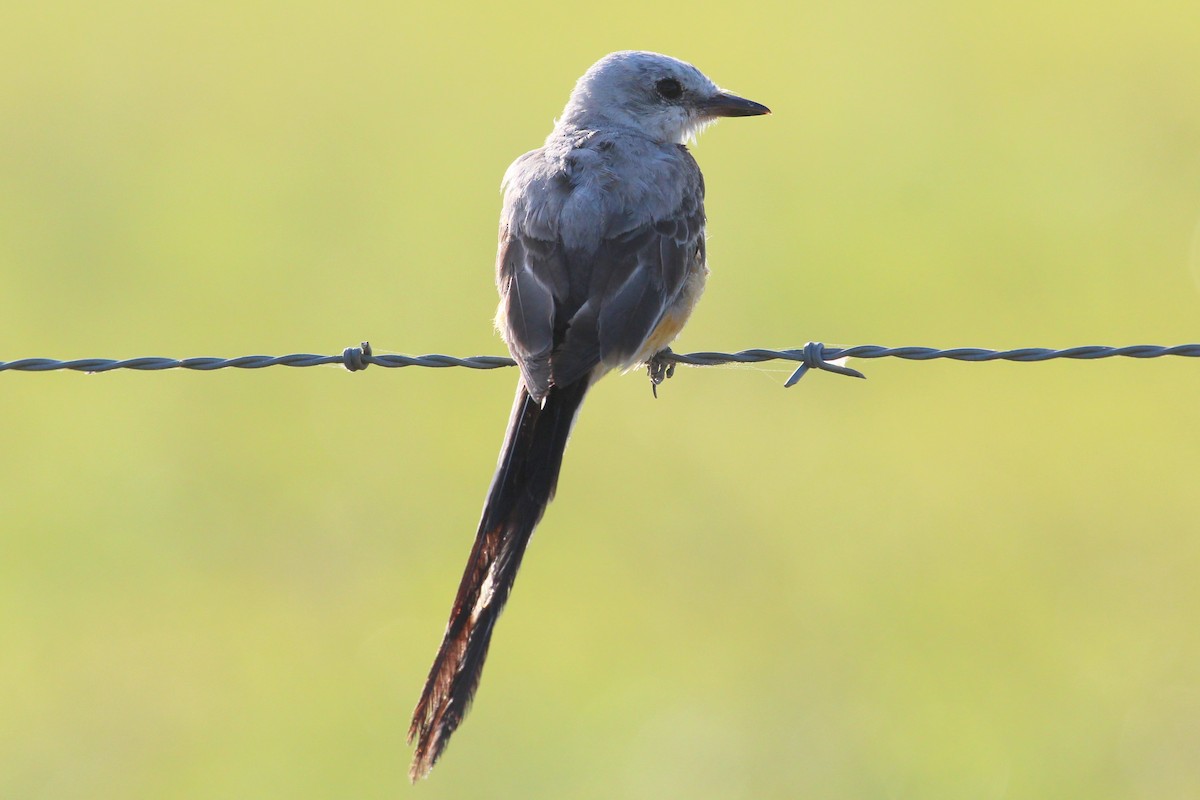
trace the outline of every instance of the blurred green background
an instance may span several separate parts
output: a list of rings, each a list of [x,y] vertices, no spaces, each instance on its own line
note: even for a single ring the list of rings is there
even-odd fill
[[[306,369],[208,373],[0,374],[0,796],[7,798],[467,798],[1193,798],[1200,796],[1199,363],[1164,359],[1031,365],[860,361],[868,382],[817,374],[785,392],[786,366],[681,370],[653,402],[642,374],[610,378],[594,392],[570,447],[558,498],[540,529],[495,642],[476,707],[428,783],[407,786],[406,725],[449,609],[501,439],[516,376],[512,371]],[[709,184],[711,283],[678,350],[830,343],[991,347],[1190,342],[1200,339],[1200,39],[1192,3],[731,3],[686,7],[614,0],[602,4],[10,3],[0,38],[0,359],[330,353],[367,338],[382,352],[500,353],[490,321],[499,178],[513,157],[540,144],[578,75],[603,53],[634,46],[688,58],[725,86],[773,107],[774,117],[722,122],[696,149]]]

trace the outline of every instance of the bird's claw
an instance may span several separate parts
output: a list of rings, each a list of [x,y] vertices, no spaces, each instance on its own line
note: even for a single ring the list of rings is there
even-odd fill
[[[648,360],[646,366],[651,385],[653,396],[657,399],[657,387],[664,381],[672,377],[677,363],[667,358],[673,354],[671,348],[665,348],[657,353]]]

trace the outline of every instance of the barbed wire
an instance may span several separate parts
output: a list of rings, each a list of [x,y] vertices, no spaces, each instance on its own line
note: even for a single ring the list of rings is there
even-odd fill
[[[1005,361],[1025,363],[1059,359],[1089,360],[1118,357],[1144,359],[1171,356],[1200,358],[1200,343],[1169,346],[1149,345],[1110,346],[1088,345],[1063,349],[1025,348],[1002,350],[968,347],[944,349],[917,346],[889,347],[874,345],[831,347],[819,342],[810,342],[799,349],[754,348],[730,353],[707,351],[682,354],[666,350],[655,359],[664,365],[712,366],[735,363],[744,364],[780,360],[800,363],[784,386],[791,387],[810,370],[815,369],[853,377],[866,378],[862,373],[839,362],[852,358],[866,359],[895,358],[918,361],[941,359],[972,362]],[[230,368],[241,369],[259,369],[276,366],[301,367],[340,365],[351,371],[360,371],[372,365],[388,368],[409,367],[491,369],[514,366],[512,358],[497,356],[456,357],[440,354],[413,356],[393,354],[374,354],[368,341],[357,347],[346,348],[341,355],[293,354],[279,356],[251,355],[232,358],[198,357],[179,359],[160,357],[141,357],[123,360],[98,358],[67,360],[28,358],[0,363],[0,371],[46,372],[63,370],[98,373],[122,369],[149,371],[176,369],[207,371]]]

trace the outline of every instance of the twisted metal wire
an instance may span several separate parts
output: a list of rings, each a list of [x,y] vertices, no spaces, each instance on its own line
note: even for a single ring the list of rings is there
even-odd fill
[[[815,369],[858,378],[866,376],[838,362],[849,358],[872,359],[891,357],[919,361],[942,359],[977,362],[988,361],[1036,362],[1060,358],[1086,360],[1120,357],[1143,359],[1171,356],[1200,358],[1200,343],[1169,346],[1147,345],[1111,346],[1089,345],[1063,349],[1025,348],[998,350],[979,348],[886,347],[878,345],[860,345],[842,348],[826,346],[819,342],[809,342],[803,348],[778,350],[758,348],[729,353],[709,351],[681,354],[665,351],[656,358],[663,363],[709,366],[733,363],[757,363],[774,360],[798,362],[799,366],[784,385],[792,386],[810,370]],[[390,368],[409,367],[492,369],[514,366],[512,358],[497,356],[457,357],[439,354],[412,356],[373,353],[369,343],[363,342],[360,347],[349,347],[340,355],[293,354],[278,356],[252,355],[233,358],[199,357],[179,359],[160,357],[142,357],[122,360],[95,358],[68,360],[29,358],[0,363],[0,371],[40,372],[62,370],[96,373],[122,369],[149,371],[180,369],[207,371],[227,368],[254,369],[276,366],[301,367],[341,365],[350,371],[359,371],[371,365]]]

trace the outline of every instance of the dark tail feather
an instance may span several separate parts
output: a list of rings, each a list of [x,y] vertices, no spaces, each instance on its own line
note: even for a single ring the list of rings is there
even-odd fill
[[[552,386],[543,406],[531,398],[523,385],[519,385],[501,457],[486,501],[476,538],[452,610],[444,637],[413,716],[408,738],[417,744],[409,776],[414,782],[428,773],[465,715],[479,683],[493,629],[510,592],[529,538],[554,494],[567,440],[575,417],[590,383],[586,378],[564,387]]]

